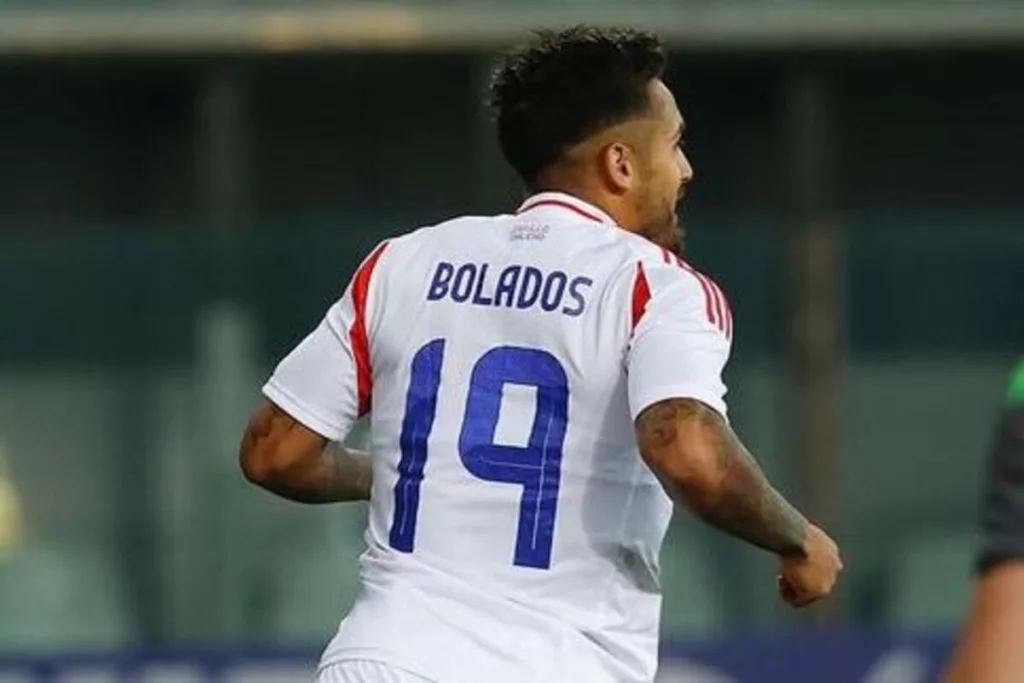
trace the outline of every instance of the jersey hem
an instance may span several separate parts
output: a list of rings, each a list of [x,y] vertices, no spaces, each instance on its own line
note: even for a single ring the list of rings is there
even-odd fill
[[[319,663],[317,671],[319,673],[332,666],[346,662],[359,661],[367,661],[392,667],[423,679],[428,683],[442,683],[440,679],[423,670],[420,665],[399,657],[395,657],[392,653],[373,648],[352,648],[344,651],[324,656]],[[462,683],[460,682],[447,680],[443,683]]]
[[[317,416],[315,412],[299,399],[271,378],[262,389],[262,393],[300,423],[324,437],[333,441],[341,441],[346,437],[344,430]]]
[[[634,421],[643,410],[660,401],[675,398],[695,399],[704,403],[716,411],[728,422],[726,404],[719,398],[708,393],[707,389],[691,384],[677,384],[658,387],[641,394],[632,401],[631,410],[631,416]]]
[[[1005,545],[983,549],[975,559],[974,572],[978,577],[984,577],[992,571],[1008,563],[1024,561],[1024,543],[1019,543],[1015,546]]]

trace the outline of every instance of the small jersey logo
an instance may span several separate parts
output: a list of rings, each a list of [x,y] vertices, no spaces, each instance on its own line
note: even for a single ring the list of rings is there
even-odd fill
[[[545,239],[550,229],[550,225],[537,223],[527,223],[513,226],[510,236],[510,241],[541,241]]]

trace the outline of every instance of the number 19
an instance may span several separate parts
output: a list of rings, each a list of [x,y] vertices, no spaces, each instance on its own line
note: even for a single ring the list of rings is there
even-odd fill
[[[569,400],[568,381],[564,368],[554,355],[539,349],[501,345],[484,353],[473,366],[458,446],[459,456],[467,471],[483,481],[519,485],[522,489],[513,565],[544,569],[550,568]],[[393,548],[402,552],[413,552],[421,486],[428,454],[428,441],[435,419],[445,347],[445,339],[436,339],[421,347],[413,359],[400,440],[401,457],[398,465],[399,477],[394,489],[395,507],[389,541]],[[507,382],[536,388],[536,408],[527,446],[507,446],[494,443],[504,386]]]

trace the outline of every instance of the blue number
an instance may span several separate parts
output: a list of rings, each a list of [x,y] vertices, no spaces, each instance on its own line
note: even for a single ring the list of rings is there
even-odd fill
[[[562,454],[566,428],[568,403],[568,384],[565,371],[556,358],[546,351],[505,346],[493,349],[482,356],[473,369],[463,425],[459,440],[459,454],[468,471],[486,481],[517,484],[523,487],[514,559],[514,565],[547,569],[550,565]],[[528,443],[525,447],[504,446],[493,443],[505,383],[534,386],[536,390],[536,411]]]
[[[390,545],[397,550],[412,553],[414,541],[420,489],[427,457],[427,443],[436,414],[437,397],[444,350],[444,340],[439,339],[429,343],[420,349],[413,358],[410,384],[407,392],[406,407],[400,438],[401,457],[398,464],[399,478],[394,489],[395,499],[394,519],[390,532]]]
[[[518,566],[546,569],[550,567],[560,479],[560,469],[566,431],[569,393],[567,376],[560,362],[550,353],[538,349],[504,346],[489,350],[473,367],[458,447],[461,460],[470,473],[484,481],[519,485],[523,488],[513,563]],[[395,487],[395,514],[390,537],[392,547],[405,553],[413,550],[420,487],[427,455],[427,440],[434,421],[444,347],[444,340],[434,340],[419,350],[414,358],[401,439],[402,456],[399,465],[399,479]],[[498,445],[493,443],[505,384],[532,386],[536,391],[536,411],[527,445],[523,447]]]

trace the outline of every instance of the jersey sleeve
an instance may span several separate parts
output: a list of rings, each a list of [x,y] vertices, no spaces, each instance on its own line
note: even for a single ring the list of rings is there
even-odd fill
[[[357,270],[341,299],[332,305],[318,326],[280,362],[263,388],[263,394],[297,421],[326,438],[336,441],[344,440],[357,420],[370,411],[372,388],[372,375],[367,327],[367,316],[373,276],[379,260],[387,245],[386,241],[378,246]]]
[[[632,335],[627,354],[628,391],[631,416],[634,420],[645,408],[659,401],[671,398],[689,398],[699,400],[726,417],[725,386],[722,376],[731,349],[732,316],[725,296],[712,280],[681,263],[649,264],[639,262],[636,266],[631,304]]]

